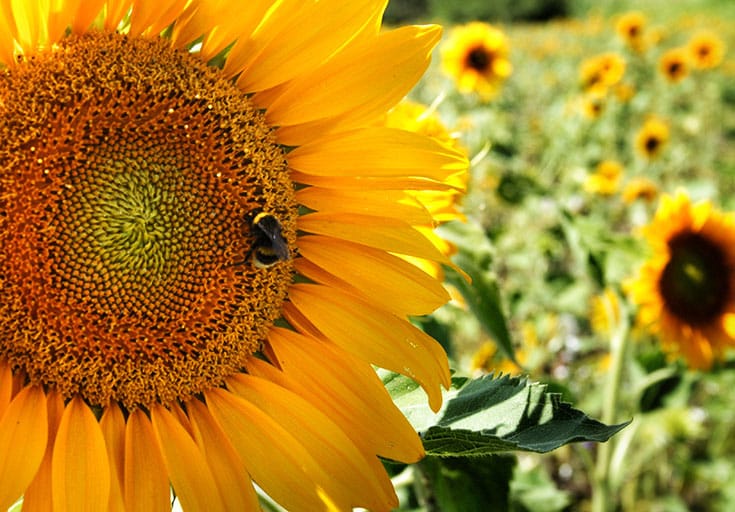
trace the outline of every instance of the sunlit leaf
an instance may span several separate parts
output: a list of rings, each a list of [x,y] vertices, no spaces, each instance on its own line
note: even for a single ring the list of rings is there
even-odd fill
[[[628,424],[610,425],[602,424],[562,401],[559,394],[546,392],[546,386],[530,382],[524,378],[490,375],[474,380],[454,378],[452,388],[446,393],[444,405],[438,413],[432,413],[425,404],[425,396],[409,379],[391,374],[383,379],[398,406],[421,436],[428,455],[445,457],[464,456],[480,456],[509,451],[548,452],[568,443],[581,441],[604,442]]]

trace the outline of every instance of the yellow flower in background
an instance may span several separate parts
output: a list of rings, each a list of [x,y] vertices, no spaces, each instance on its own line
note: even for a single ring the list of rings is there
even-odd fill
[[[607,52],[584,60],[580,67],[580,78],[583,89],[590,91],[598,91],[602,93],[606,93],[608,89],[621,81],[625,73],[626,66],[626,62],[623,57],[616,53],[612,52]]]
[[[421,206],[427,210],[431,217],[429,222],[419,222],[413,226],[431,241],[443,255],[450,256],[456,252],[456,246],[434,232],[434,227],[453,220],[466,221],[465,215],[459,210],[459,201],[467,186],[469,175],[469,161],[465,167],[448,178],[445,183],[454,187],[443,190],[424,190],[407,192],[411,197],[419,202]],[[436,112],[421,104],[407,100],[403,100],[386,114],[385,126],[417,133],[431,137],[465,155],[467,151],[462,147],[457,136],[450,133]],[[439,280],[444,281],[442,265],[435,261],[409,256],[402,256]]]
[[[735,214],[717,211],[709,201],[692,204],[686,193],[680,192],[673,196],[663,195],[654,219],[641,230],[652,251],[652,255],[642,266],[636,278],[627,282],[625,286],[634,303],[639,306],[637,322],[660,336],[664,349],[670,353],[683,356],[691,367],[707,370],[726,348],[735,346]]]
[[[407,374],[423,386],[435,411],[441,404],[440,388],[449,386],[448,362],[441,345],[408,322],[408,316],[429,313],[449,299],[442,284],[396,255],[449,262],[414,226],[432,216],[411,197],[423,189],[456,191],[455,176],[467,168],[464,154],[425,135],[379,126],[387,111],[402,99],[426,69],[441,32],[435,25],[380,31],[385,2],[375,0],[278,2],[195,1],[127,2],[64,0],[38,3],[8,2],[0,12],[0,61],[6,66],[0,84],[1,261],[0,407],[0,511],[22,496],[28,510],[170,510],[171,486],[184,510],[258,510],[253,481],[288,510],[389,510],[399,504],[378,456],[412,463],[424,455],[419,437],[391,401],[372,365]]]
[[[635,146],[638,153],[648,159],[654,159],[659,156],[669,139],[670,135],[668,124],[655,116],[650,116],[644,123],[635,136]]]
[[[709,69],[719,66],[723,60],[725,52],[725,45],[721,38],[712,32],[707,31],[703,31],[694,35],[687,44],[687,48],[693,67],[699,69]]]
[[[623,188],[622,195],[622,199],[626,204],[630,204],[640,199],[650,203],[655,200],[658,194],[658,186],[650,179],[640,177],[642,178],[634,178],[628,181]]]
[[[633,11],[622,14],[616,23],[616,31],[620,38],[633,50],[637,52],[641,52],[645,50],[645,31],[648,20],[646,16],[641,11]]]
[[[613,91],[615,95],[618,100],[624,103],[629,101],[635,96],[636,92],[635,88],[631,85],[626,83],[619,83],[613,86]]]
[[[663,53],[659,60],[659,70],[666,80],[672,83],[677,83],[684,79],[689,73],[689,66],[687,56],[687,52],[685,48],[672,48]]]
[[[455,27],[441,48],[442,67],[445,72],[454,79],[460,92],[465,93],[476,92],[485,101],[490,100],[498,94],[503,83],[512,74],[512,65],[509,59],[510,50],[508,41],[504,33],[498,29],[486,23],[480,22],[474,22],[461,26]]]
[[[389,111],[386,115],[385,126],[409,131],[426,135],[454,148],[459,151],[466,154],[466,150],[461,144],[459,137],[459,133],[451,132],[445,125],[436,111],[430,107],[414,101],[404,99]]]
[[[607,104],[607,99],[606,95],[598,90],[592,89],[580,97],[580,106],[583,116],[589,119],[596,119],[600,117],[604,111]]]
[[[617,294],[611,289],[607,288],[600,294],[593,296],[590,302],[590,312],[589,314],[590,322],[593,332],[609,335],[616,325],[620,322],[621,314],[621,305]]]
[[[486,341],[476,350],[472,356],[470,364],[472,372],[476,374],[484,374],[489,373],[517,375],[524,371],[516,364],[499,353],[497,343],[490,341]],[[522,355],[520,349],[515,355],[519,357]]]
[[[623,173],[623,167],[618,161],[612,160],[602,160],[596,167],[594,172],[588,175],[584,183],[584,187],[585,191],[596,194],[605,195],[614,195],[618,190]]]

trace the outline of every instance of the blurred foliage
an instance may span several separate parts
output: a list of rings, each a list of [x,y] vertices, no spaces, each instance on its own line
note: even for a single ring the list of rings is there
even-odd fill
[[[455,261],[473,277],[473,286],[464,286],[458,276],[447,271],[454,301],[434,314],[431,328],[451,350],[453,366],[466,375],[480,376],[492,372],[524,374],[558,392],[591,417],[600,417],[606,397],[605,383],[610,374],[612,330],[622,319],[632,324],[625,353],[615,422],[634,420],[610,441],[610,487],[619,510],[729,510],[735,501],[735,428],[735,361],[732,357],[710,372],[696,372],[664,355],[657,337],[633,322],[635,309],[621,287],[649,255],[636,230],[651,220],[661,194],[685,188],[694,199],[709,199],[726,212],[735,210],[735,1],[686,0],[680,3],[570,0],[567,7],[576,17],[539,24],[513,23],[498,25],[511,41],[513,70],[500,95],[490,102],[457,93],[450,77],[442,75],[437,58],[411,98],[434,106],[447,126],[458,134],[473,161],[469,189],[463,204],[469,225],[446,224],[441,230],[459,247]],[[547,455],[521,454],[512,468],[505,509],[521,511],[590,510],[599,445],[583,443],[562,447]],[[660,71],[659,62],[666,51],[687,45],[689,38],[704,28],[716,33],[728,47],[724,61],[714,69],[692,70],[680,81],[673,83]],[[581,71],[584,62],[609,53],[624,59],[625,69],[618,81],[603,91],[586,88]],[[482,472],[449,465],[422,470],[425,485],[459,489],[471,494],[472,482],[483,480]],[[637,51],[615,32],[619,15],[626,9],[640,9],[647,18],[645,51]],[[641,152],[635,136],[651,115],[666,122],[669,134],[659,154],[652,158]],[[456,2],[455,9],[501,8],[506,2]],[[442,21],[437,0],[430,0],[420,19]],[[603,161],[618,163],[621,171],[608,181],[599,171]],[[411,492],[414,507],[422,491],[434,497],[421,506],[435,511],[438,497],[426,489]],[[490,19],[478,9],[461,15],[481,19]],[[446,12],[449,20],[470,19]],[[457,483],[464,471],[469,481]]]
[[[466,0],[459,2],[451,0],[429,0],[432,14],[444,20],[457,23],[475,20],[510,22],[514,21],[545,21],[557,17],[567,16],[570,12],[568,0]]]

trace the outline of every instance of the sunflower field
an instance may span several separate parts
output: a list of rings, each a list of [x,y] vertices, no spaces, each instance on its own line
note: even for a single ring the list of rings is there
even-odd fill
[[[440,225],[439,233],[453,244],[453,261],[473,278],[471,286],[451,269],[446,272],[453,301],[435,313],[424,326],[443,343],[458,374],[525,376],[562,395],[563,400],[610,425],[631,422],[604,443],[571,443],[544,455],[521,453],[511,462],[502,455],[475,458],[431,457],[418,465],[424,482],[418,500],[425,510],[627,510],[731,510],[734,505],[735,372],[735,107],[735,9],[728,2],[566,2],[564,15],[540,22],[519,20],[503,1],[471,12],[440,2],[420,14],[452,17],[429,72],[410,95],[419,118],[442,126],[471,159],[466,195],[457,201],[457,219]],[[540,11],[563,2],[536,2]]]

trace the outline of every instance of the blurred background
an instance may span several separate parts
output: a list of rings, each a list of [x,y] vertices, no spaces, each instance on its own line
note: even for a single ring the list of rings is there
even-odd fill
[[[471,376],[503,372],[542,382],[589,415],[610,422],[634,421],[600,451],[600,447],[577,443],[545,455],[521,454],[513,470],[508,501],[513,511],[592,510],[594,486],[604,485],[612,510],[708,511],[735,510],[735,359],[730,349],[735,335],[735,228],[732,222],[735,197],[735,3],[730,0],[630,1],[555,0],[391,0],[385,18],[386,24],[436,22],[445,26],[445,35],[428,73],[409,98],[418,105],[414,120],[431,124],[435,134],[463,147],[472,163],[465,198],[452,197],[440,231],[457,263],[468,262],[482,273],[473,276],[475,291],[463,290],[456,276],[446,276],[454,300],[422,323],[424,328],[444,344],[457,371]],[[459,31],[477,20],[493,31],[471,35]],[[684,276],[669,287],[670,270],[680,264]],[[463,66],[475,69],[473,77],[463,76]],[[688,251],[674,254],[683,243]]]

